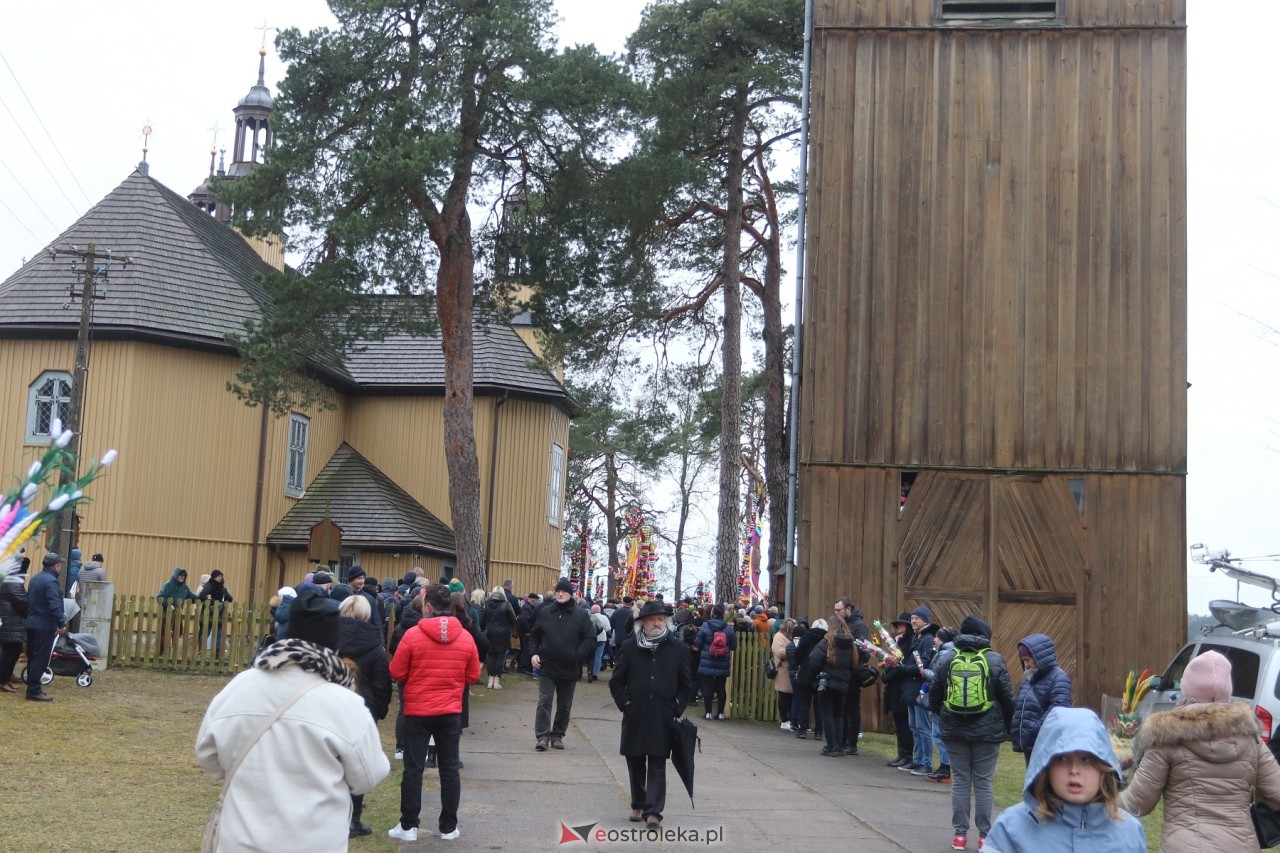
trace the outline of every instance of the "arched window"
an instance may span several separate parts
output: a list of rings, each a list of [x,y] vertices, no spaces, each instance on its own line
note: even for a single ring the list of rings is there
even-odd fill
[[[26,432],[25,441],[29,444],[48,444],[51,440],[51,427],[55,420],[65,423],[68,419],[71,402],[72,378],[70,374],[62,371],[45,371],[29,387]]]

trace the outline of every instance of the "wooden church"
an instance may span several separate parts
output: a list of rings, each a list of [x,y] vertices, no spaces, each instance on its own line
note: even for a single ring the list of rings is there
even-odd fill
[[[1164,663],[1186,637],[1185,504],[1187,464],[1186,0],[816,0],[813,50],[808,265],[804,298],[796,613],[822,615],[833,596],[849,594],[870,617],[888,618],[925,603],[939,624],[956,625],[970,612],[988,620],[1018,682],[1017,641],[1031,632],[1049,633],[1075,683],[1075,702],[1097,708],[1102,693],[1119,695],[1128,669]]]

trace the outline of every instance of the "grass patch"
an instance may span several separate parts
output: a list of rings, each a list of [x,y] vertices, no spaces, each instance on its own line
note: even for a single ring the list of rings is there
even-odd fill
[[[1026,769],[1025,761],[1022,755],[1014,752],[1011,745],[1007,741],[1003,746],[997,764],[994,782],[994,796],[997,807],[1006,808],[1021,801]],[[859,750],[889,760],[897,755],[897,744],[894,735],[866,732],[859,746]],[[1156,853],[1160,850],[1161,831],[1163,820],[1163,802],[1161,802],[1150,815],[1140,819],[1145,828],[1149,853]]]
[[[21,693],[0,694],[5,730],[4,749],[0,751],[0,774],[7,795],[0,798],[0,851],[155,853],[198,850],[205,823],[220,789],[195,763],[194,740],[209,700],[230,680],[227,676],[189,675],[133,669],[113,669],[96,675],[90,688],[78,688],[72,678],[57,678],[47,689],[57,699],[50,703],[26,703]],[[396,851],[396,844],[384,834],[399,818],[399,766],[393,761],[392,773],[368,796],[364,820],[374,827],[374,836],[359,841],[362,851]],[[395,746],[391,719],[379,724],[388,756]],[[427,791],[439,786],[428,772]]]

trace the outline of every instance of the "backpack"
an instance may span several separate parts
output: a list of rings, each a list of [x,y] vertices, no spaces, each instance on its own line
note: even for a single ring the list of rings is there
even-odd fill
[[[722,659],[727,658],[729,653],[727,633],[722,629],[713,633],[711,642],[708,649],[709,656],[714,659]]]
[[[943,705],[946,710],[954,714],[969,715],[981,714],[991,709],[993,702],[989,695],[990,667],[982,650],[958,650],[949,668],[946,693]]]

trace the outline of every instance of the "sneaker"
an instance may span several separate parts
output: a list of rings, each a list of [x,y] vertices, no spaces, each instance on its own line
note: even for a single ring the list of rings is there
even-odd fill
[[[446,833],[441,831],[440,838],[443,840],[457,840],[460,836],[460,826],[455,826],[453,831]]]
[[[902,767],[903,765],[911,763],[911,760],[902,756],[899,756],[887,763],[887,766],[897,768]]]
[[[402,749],[397,748],[394,754],[395,760],[402,761],[404,758],[404,753]]]
[[[910,771],[912,776],[930,776],[933,772],[932,768],[927,765],[916,765],[914,769]]]
[[[370,825],[356,820],[350,822],[349,831],[349,838],[355,838],[370,835],[372,832]]]
[[[844,755],[849,756],[855,756],[859,754],[858,750],[856,746],[851,744],[846,744],[843,748]]]
[[[724,721],[726,719],[725,714],[721,713],[719,714],[718,714],[716,719],[720,721]]]
[[[786,731],[791,731],[791,726],[789,722],[782,722],[781,725],[781,730]]]
[[[951,845],[953,850],[966,850],[967,846],[967,836],[961,832],[954,835]]]
[[[840,757],[844,754],[841,749],[836,747],[824,746],[819,753],[823,756],[834,757]]]
[[[536,751],[547,751],[549,744],[549,738],[545,737],[538,737],[535,747]]]
[[[417,827],[409,828],[404,828],[398,823],[387,832],[389,837],[397,840],[409,842],[416,842],[418,834]]]
[[[985,843],[985,837],[980,836],[978,846],[979,851],[983,850]]]
[[[922,766],[910,761],[909,763],[901,765],[897,768],[898,770],[910,773]]]
[[[951,783],[951,772],[948,765],[942,764],[934,773],[928,774],[926,778],[931,782],[942,783]]]
[[[807,730],[803,729],[797,729],[795,732],[795,737],[802,740],[807,738]]]
[[[552,749],[562,750],[565,748],[562,739],[558,737],[552,737],[550,740],[550,745]]]
[[[708,712],[704,714],[704,719],[708,721],[712,719],[712,714]]]

